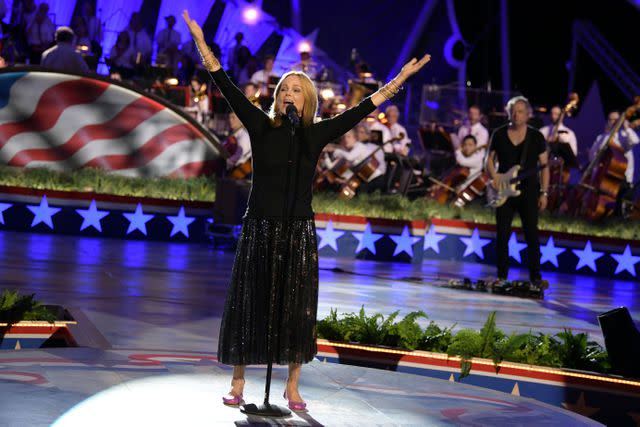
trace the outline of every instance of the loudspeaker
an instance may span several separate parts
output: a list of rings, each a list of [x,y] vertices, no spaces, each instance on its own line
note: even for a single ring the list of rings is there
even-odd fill
[[[633,377],[640,378],[640,332],[637,330],[629,312],[626,307],[620,307],[599,315],[598,320],[603,333],[606,348],[612,367],[612,372],[627,377]]]
[[[251,188],[251,182],[244,180],[240,180],[229,178],[222,178],[217,180],[216,185],[216,198],[214,206],[214,221],[224,224],[241,224],[244,214],[246,210]]]

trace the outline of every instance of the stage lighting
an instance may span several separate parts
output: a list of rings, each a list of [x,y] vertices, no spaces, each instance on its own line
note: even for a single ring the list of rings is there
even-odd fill
[[[249,25],[253,25],[257,22],[259,17],[259,13],[258,9],[254,6],[249,6],[244,9],[242,13],[243,21]]]
[[[176,86],[179,84],[179,80],[178,79],[174,77],[170,77],[165,80],[165,84],[168,85],[172,86]]]
[[[640,378],[640,364],[637,363],[640,359],[640,333],[636,328],[633,320],[629,312],[626,307],[619,307],[598,316],[598,321],[603,333],[606,348],[612,368],[613,373],[619,374],[628,377]]]
[[[335,95],[334,91],[330,88],[325,88],[320,91],[320,96],[324,99],[326,100],[327,99],[333,98]]]
[[[311,49],[311,44],[307,41],[303,41],[299,43],[298,48],[298,52],[301,53],[306,52],[311,53],[312,47]]]

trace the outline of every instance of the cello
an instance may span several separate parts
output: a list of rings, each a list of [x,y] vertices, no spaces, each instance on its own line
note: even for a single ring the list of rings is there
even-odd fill
[[[605,143],[601,145],[593,160],[589,164],[582,176],[579,185],[581,189],[581,197],[578,196],[576,209],[577,215],[590,220],[597,220],[612,214],[621,185],[624,180],[627,166],[627,160],[623,149],[615,143],[615,139],[624,122],[632,117],[640,107],[640,96],[637,96],[633,105],[627,108],[614,125],[608,135]]]
[[[547,141],[551,149],[551,154],[549,160],[549,167],[550,177],[549,181],[548,210],[555,211],[560,205],[565,196],[566,189],[570,179],[570,170],[563,157],[556,152],[553,148],[565,143],[559,142],[559,133],[560,125],[566,116],[571,116],[577,107],[579,100],[577,93],[571,93],[569,96],[569,101],[561,111],[559,118],[554,124],[548,137]]]
[[[467,186],[476,179],[469,179],[470,169],[464,166],[456,166],[447,172],[441,180],[431,177],[427,178],[434,184],[429,190],[429,195],[440,204],[446,204],[452,195],[457,197],[461,191],[464,191]],[[487,143],[474,148],[467,156],[471,156],[480,150],[487,149]]]
[[[346,200],[350,200],[355,196],[358,189],[363,182],[368,182],[370,178],[380,165],[379,160],[374,156],[377,152],[383,149],[384,145],[393,143],[405,139],[405,134],[401,131],[398,136],[393,138],[385,142],[370,153],[360,162],[356,165],[352,167],[352,175],[341,188],[339,198]]]

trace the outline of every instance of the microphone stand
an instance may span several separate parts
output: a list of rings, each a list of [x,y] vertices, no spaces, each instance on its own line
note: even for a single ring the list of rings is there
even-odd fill
[[[267,338],[267,350],[269,358],[268,360],[265,387],[264,401],[262,405],[248,404],[241,406],[241,412],[249,415],[253,415],[276,418],[289,416],[292,412],[288,409],[277,405],[274,405],[269,402],[272,371],[273,348],[272,347],[273,329],[270,329]],[[289,120],[291,130],[288,151],[286,176],[283,209],[283,227],[282,231],[283,239],[288,237],[289,219],[289,195],[291,171],[293,162],[292,158],[295,133],[295,125]],[[284,264],[285,266],[289,251],[288,242],[285,244],[279,277],[281,285],[285,278]],[[273,311],[273,307],[269,308],[268,325],[272,326],[273,320],[271,314]]]

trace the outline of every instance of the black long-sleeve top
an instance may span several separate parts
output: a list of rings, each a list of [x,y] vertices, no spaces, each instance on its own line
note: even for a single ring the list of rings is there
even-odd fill
[[[247,209],[245,216],[251,218],[283,218],[289,146],[291,139],[290,127],[286,121],[280,127],[273,127],[267,114],[250,102],[244,95],[229,79],[225,72],[221,69],[212,73],[213,79],[249,133],[252,148],[253,180]],[[376,108],[368,96],[358,105],[330,119],[321,121],[310,126],[297,128],[293,141],[291,170],[288,191],[288,216],[292,218],[313,218],[314,214],[311,206],[312,196],[312,181],[319,156],[326,144],[344,134]]]

